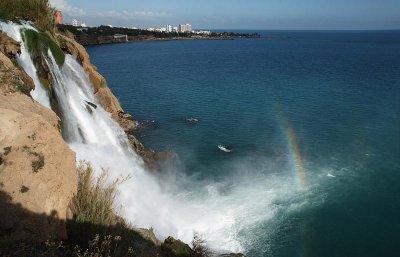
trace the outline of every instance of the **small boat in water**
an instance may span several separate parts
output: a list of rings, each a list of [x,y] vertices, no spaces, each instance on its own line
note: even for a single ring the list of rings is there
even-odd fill
[[[218,145],[218,148],[223,151],[228,153],[233,151],[233,150],[227,147],[222,145]]]
[[[199,122],[199,119],[192,117],[188,117],[190,118],[185,118],[185,121],[188,123],[193,123],[191,124]]]

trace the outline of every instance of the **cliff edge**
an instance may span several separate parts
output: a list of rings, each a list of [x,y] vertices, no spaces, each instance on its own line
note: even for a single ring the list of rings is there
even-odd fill
[[[75,154],[64,141],[60,132],[59,119],[55,113],[32,99],[29,95],[29,91],[34,88],[33,82],[25,72],[16,65],[12,56],[19,53],[19,44],[2,33],[0,37],[0,170],[0,211],[0,238],[7,237],[13,240],[33,240],[38,241],[65,239],[67,235],[65,223],[68,216],[68,206],[71,199],[76,192],[76,167]],[[53,219],[41,219],[40,214],[55,218]],[[32,217],[32,212],[39,215]]]

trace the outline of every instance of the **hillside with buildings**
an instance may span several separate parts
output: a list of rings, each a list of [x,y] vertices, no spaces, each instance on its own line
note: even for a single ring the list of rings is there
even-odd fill
[[[61,12],[57,11],[56,13],[55,20],[58,30],[65,35],[73,38],[82,45],[90,45],[127,42],[133,41],[152,40],[168,40],[191,39],[224,39],[247,38],[258,38],[261,36],[257,33],[251,33],[215,32],[208,30],[194,30],[192,24],[182,24],[175,26],[168,23],[165,27],[153,28],[138,28],[134,27],[130,28],[124,27],[115,27],[109,24],[96,27],[87,26],[87,24],[74,19],[69,23],[64,23]]]

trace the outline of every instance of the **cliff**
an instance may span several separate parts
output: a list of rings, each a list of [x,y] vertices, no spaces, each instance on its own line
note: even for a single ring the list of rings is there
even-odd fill
[[[115,213],[107,195],[107,187],[104,194],[92,194],[95,200],[105,200],[112,211],[107,210],[115,219],[111,222],[97,223],[90,219],[82,221],[76,218],[76,211],[71,203],[76,200],[82,186],[76,164],[75,154],[65,142],[61,134],[61,121],[57,114],[57,103],[51,105],[53,109],[46,108],[34,100],[29,93],[35,87],[32,80],[19,65],[16,58],[21,52],[21,45],[3,33],[0,33],[0,211],[0,255],[15,256],[82,256],[78,250],[72,254],[71,246],[79,245],[85,250],[88,246],[92,256],[100,256],[99,249],[103,252],[103,246],[108,247],[102,254],[114,256],[195,256],[210,256],[197,254],[195,247],[191,249],[188,245],[179,240],[169,237],[162,243],[156,238],[152,230],[133,228]],[[32,39],[24,37],[26,44],[34,42],[36,49],[29,49],[37,75],[46,88],[53,103],[62,96],[69,97],[70,95],[55,94],[52,82],[57,80],[57,73],[50,73],[62,67],[64,60],[64,52],[72,54],[80,63],[90,79],[94,93],[102,105],[121,126],[127,134],[133,148],[150,165],[170,156],[168,152],[161,154],[148,150],[130,133],[135,130],[135,123],[131,115],[125,112],[116,98],[108,87],[104,77],[99,74],[95,66],[91,64],[89,56],[84,48],[72,39],[62,35],[30,30]],[[85,193],[100,189],[95,179],[88,179]],[[56,242],[67,239],[67,245],[51,248],[46,241]],[[51,66],[44,55],[51,51],[57,63]],[[111,245],[114,240],[121,247],[110,254]],[[87,201],[89,208],[97,208],[95,201]],[[34,242],[27,253],[26,242]],[[108,235],[102,239],[97,236],[91,241],[95,234]],[[96,217],[103,213],[93,212]],[[41,247],[35,247],[38,242]],[[22,241],[22,245],[15,244]],[[41,249],[45,247],[45,254]],[[65,88],[70,85],[65,83]]]
[[[80,256],[80,250],[71,250],[71,246],[89,247],[89,253],[98,255],[107,253],[106,245],[114,249],[114,256],[126,256],[130,254],[137,256],[191,256],[192,252],[190,247],[178,240],[170,238],[161,244],[151,229],[134,228],[126,224],[122,218],[116,217],[111,224],[98,224],[87,222],[79,222],[74,219],[75,214],[71,204],[79,192],[81,181],[77,182],[77,171],[75,154],[63,140],[60,129],[60,120],[54,111],[43,106],[30,97],[30,91],[35,87],[33,81],[17,63],[15,57],[21,52],[20,44],[3,33],[0,33],[0,197],[0,255],[53,256]],[[134,122],[130,115],[124,113],[119,103],[106,84],[105,80],[90,63],[88,54],[82,47],[71,40],[63,39],[70,45],[66,49],[77,57],[93,83],[94,90],[104,106],[126,131],[132,131]],[[70,246],[51,243],[39,244],[48,240],[54,242],[68,239]],[[94,237],[97,233],[113,235],[102,238]],[[136,148],[143,150],[143,145],[139,143]],[[90,248],[94,243],[99,248]],[[43,65],[42,61],[35,65]],[[93,182],[89,181],[89,189]],[[181,249],[186,249],[183,254]]]
[[[65,239],[67,234],[65,223],[68,215],[68,206],[71,199],[76,192],[76,173],[75,154],[64,141],[60,132],[59,119],[55,113],[33,100],[29,95],[30,89],[34,88],[33,82],[23,70],[14,65],[15,61],[8,58],[19,53],[19,44],[3,34],[0,34],[0,150],[0,189],[1,193],[0,210],[0,238],[7,237],[16,240],[20,239],[31,240]],[[30,215],[29,213],[43,214],[56,219],[46,220]],[[22,208],[9,208],[8,204],[13,204]],[[5,201],[6,197],[10,201]]]

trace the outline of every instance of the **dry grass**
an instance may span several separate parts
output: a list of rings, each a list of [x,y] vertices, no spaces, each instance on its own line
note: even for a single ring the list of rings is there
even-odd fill
[[[193,257],[209,257],[213,256],[213,252],[211,251],[207,245],[206,240],[202,238],[200,234],[196,232],[195,234],[194,232],[194,237],[192,241],[192,243]]]
[[[117,180],[111,183],[107,183],[108,174],[107,170],[103,170],[102,174],[98,178],[94,178],[93,169],[90,164],[83,162],[77,167],[78,185],[78,189],[76,194],[71,203],[71,209],[74,215],[74,218],[77,223],[87,223],[106,226],[114,224],[116,219],[115,206],[115,202],[117,194],[117,185],[123,181]]]
[[[29,20],[34,22],[38,28],[44,31],[50,31],[52,34],[54,31],[54,24],[53,19],[54,13],[54,9],[49,6],[48,0],[0,0],[0,18],[8,20],[12,20],[17,21],[18,19]]]

